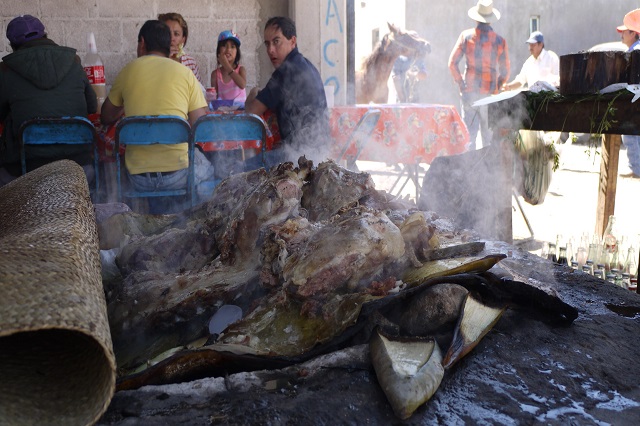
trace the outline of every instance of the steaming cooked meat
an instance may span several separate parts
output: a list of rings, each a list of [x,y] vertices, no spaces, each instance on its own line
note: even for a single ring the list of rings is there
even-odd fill
[[[303,181],[301,176],[305,176],[305,172],[293,168],[292,163],[284,163],[267,175],[262,168],[258,172],[238,175],[229,179],[214,196],[209,203],[209,209],[223,263],[232,264],[237,261],[243,262],[252,258],[257,258],[258,251],[256,249],[258,239],[262,230],[269,225],[281,223],[290,217],[297,216],[302,194]],[[220,212],[214,211],[218,206],[222,207]],[[230,191],[228,188],[238,188]],[[254,179],[259,175],[259,179]]]
[[[267,172],[263,169],[230,177],[219,185],[207,205],[192,209],[192,216],[174,221],[180,228],[155,227],[154,235],[140,236],[123,249],[119,259],[124,278],[118,283],[110,283],[107,294],[110,323],[119,364],[130,366],[172,347],[190,342],[206,334],[208,318],[223,304],[232,303],[241,306],[246,315],[257,306],[267,293],[280,293],[300,300],[308,311],[333,294],[358,292],[385,294],[405,265],[415,262],[415,252],[424,248],[434,232],[425,214],[414,215],[409,203],[393,199],[375,189],[369,175],[349,171],[330,161],[312,169],[312,164],[301,157],[298,168],[287,162]],[[155,258],[167,264],[159,266]],[[407,261],[406,250],[411,252]]]
[[[267,284],[280,283],[290,293],[300,298],[319,297],[336,291],[353,292],[357,287],[366,286],[379,277],[386,266],[394,262],[404,254],[404,242],[399,229],[381,212],[358,207],[346,211],[320,226],[312,226],[304,219],[288,221],[281,227],[271,227],[272,235],[265,240],[264,252],[272,254],[269,259],[265,258],[264,266],[270,270],[270,274],[263,269],[262,277],[268,277]],[[294,229],[301,232],[290,232]]]
[[[362,197],[371,193],[376,188],[370,175],[366,173],[354,173],[338,165],[331,160],[320,164],[311,174],[310,184],[304,188],[304,194],[302,200],[302,206],[309,211],[309,220],[318,221],[326,220],[338,212],[340,208],[359,201]]]

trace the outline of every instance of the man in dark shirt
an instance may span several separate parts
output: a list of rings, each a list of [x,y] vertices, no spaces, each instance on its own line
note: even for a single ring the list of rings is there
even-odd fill
[[[97,104],[96,95],[89,82],[75,49],[58,45],[48,38],[41,20],[29,15],[15,17],[7,26],[6,35],[14,52],[5,56],[0,64],[0,121],[4,122],[4,130],[0,140],[0,187],[21,174],[18,133],[21,125],[26,121],[36,117],[84,116],[96,112]],[[26,149],[27,166],[29,171],[44,164],[65,158],[71,159],[83,165],[89,181],[93,179],[93,167],[91,163],[91,148],[80,145],[46,145],[44,146],[31,146]]]
[[[265,160],[267,169],[284,161],[297,161],[298,156],[303,155],[310,159],[324,160],[329,148],[328,141],[330,134],[328,120],[328,112],[323,83],[317,69],[298,51],[297,44],[295,23],[287,17],[274,17],[267,21],[264,32],[265,46],[275,70],[265,88],[256,93],[255,89],[250,92],[246,102],[246,112],[261,115],[268,109],[275,111],[282,140],[281,145],[275,149],[266,153]],[[259,157],[247,161],[246,170],[259,168]]]

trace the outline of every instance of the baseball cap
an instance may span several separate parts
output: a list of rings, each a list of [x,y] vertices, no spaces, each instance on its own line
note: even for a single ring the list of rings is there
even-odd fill
[[[240,40],[234,32],[230,30],[225,30],[220,33],[218,37],[218,42],[220,42],[228,40],[232,40],[236,42],[239,47],[241,44]]]
[[[529,39],[525,42],[530,44],[534,43],[537,43],[544,42],[544,38],[542,33],[540,31],[536,31],[532,33],[531,32]]]
[[[7,26],[7,30],[6,35],[11,44],[18,46],[23,44],[28,41],[41,38],[45,36],[45,27],[39,19],[31,15],[22,15],[11,20]]]
[[[616,28],[618,32],[622,33],[623,32],[629,29],[624,25],[621,25]]]

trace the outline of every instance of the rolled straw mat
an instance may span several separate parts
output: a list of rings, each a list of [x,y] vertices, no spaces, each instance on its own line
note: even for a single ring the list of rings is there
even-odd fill
[[[75,425],[95,423],[107,408],[115,390],[115,363],[101,278],[97,230],[87,182],[82,168],[72,161],[62,160],[39,168],[0,188],[0,424],[54,424]]]

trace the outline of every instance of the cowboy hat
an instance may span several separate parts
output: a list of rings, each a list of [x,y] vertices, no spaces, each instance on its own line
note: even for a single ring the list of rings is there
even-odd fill
[[[493,8],[493,0],[478,0],[477,5],[473,7],[468,10],[468,16],[472,19],[478,22],[486,23],[490,23],[496,21],[500,19],[500,12],[496,9]]]
[[[627,13],[623,20],[624,26],[628,29],[635,32],[640,33],[640,9],[636,9]]]

